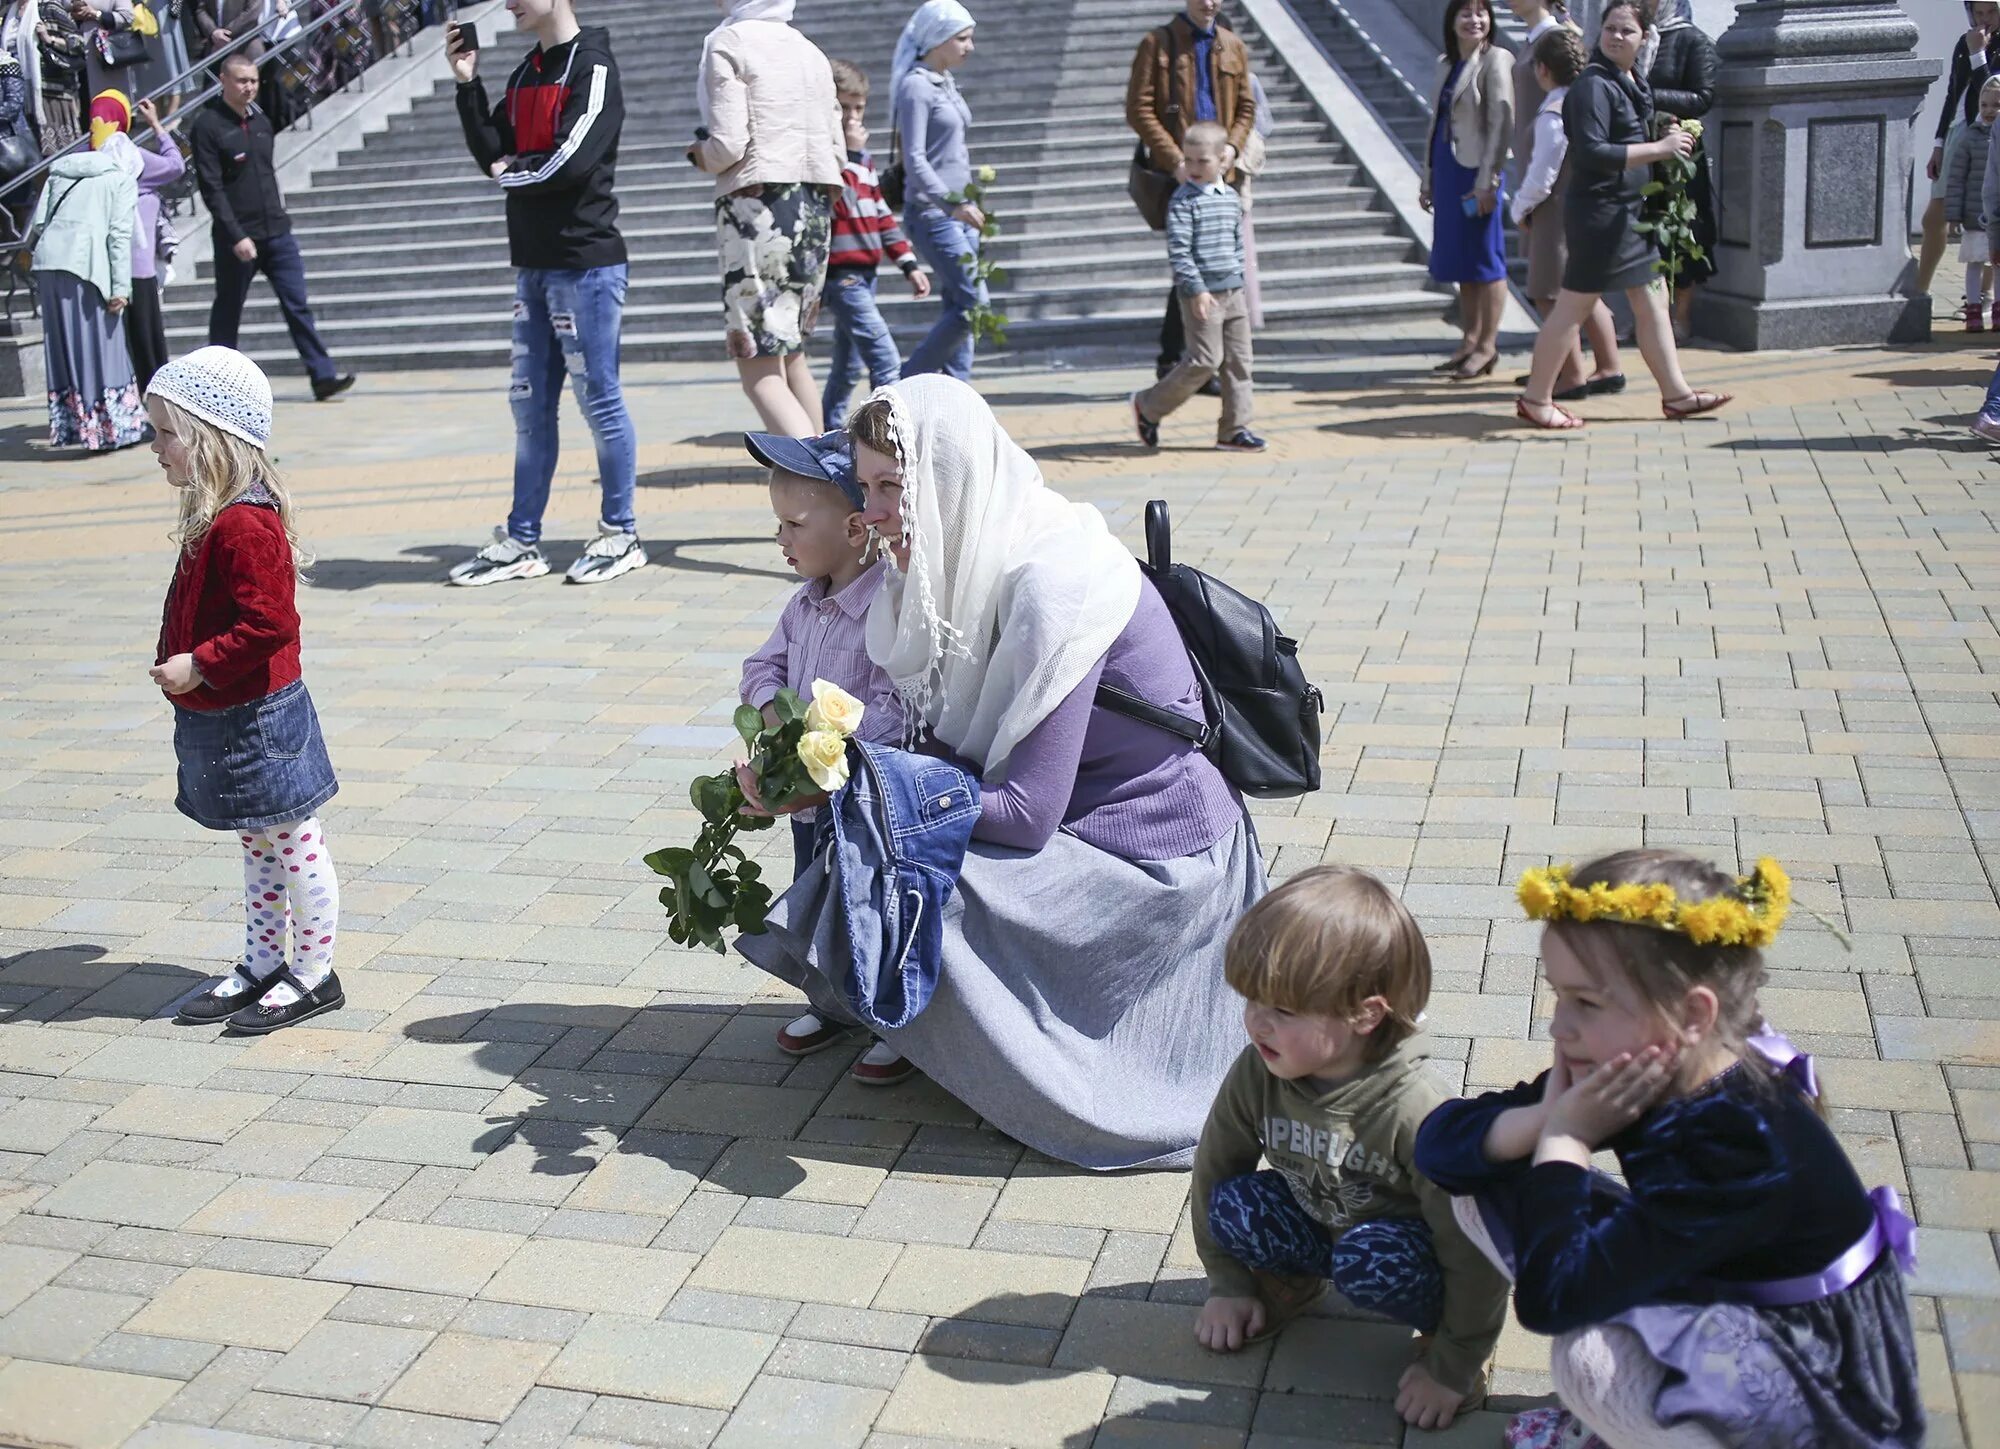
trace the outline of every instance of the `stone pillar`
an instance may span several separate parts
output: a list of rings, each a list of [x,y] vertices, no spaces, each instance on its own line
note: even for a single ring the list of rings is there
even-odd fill
[[[1930,300],[1910,294],[1915,270],[1906,240],[1914,157],[1911,123],[1942,65],[1914,54],[1919,29],[1892,0],[1749,0],[1717,43],[1722,62],[1716,106],[1707,118],[1705,140],[1715,170],[1719,204],[1718,276],[1696,294],[1695,326],[1705,335],[1744,349],[1919,341],[1930,336]]]

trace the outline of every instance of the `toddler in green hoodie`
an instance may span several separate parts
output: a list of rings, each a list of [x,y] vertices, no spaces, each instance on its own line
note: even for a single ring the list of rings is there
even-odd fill
[[[1231,1352],[1271,1334],[1323,1294],[1328,1280],[1355,1306],[1405,1323],[1422,1333],[1419,1355],[1398,1383],[1397,1408],[1408,1424],[1438,1429],[1485,1398],[1485,1368],[1505,1319],[1508,1285],[1457,1227],[1448,1196],[1416,1172],[1412,1157],[1418,1126],[1449,1095],[1427,1070],[1417,1023],[1431,989],[1429,952],[1416,921],[1393,893],[1364,871],[1326,865],[1287,879],[1241,918],[1227,947],[1226,979],[1244,998],[1249,1044],[1222,1084],[1199,1141],[1193,1169],[1193,1227],[1211,1290],[1197,1322],[1197,1337],[1209,1349]]]

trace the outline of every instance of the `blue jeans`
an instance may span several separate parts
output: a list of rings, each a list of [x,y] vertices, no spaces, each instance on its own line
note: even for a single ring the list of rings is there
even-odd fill
[[[830,430],[842,427],[850,396],[864,369],[871,387],[880,388],[900,380],[902,357],[876,302],[876,275],[858,270],[845,268],[830,272],[823,297],[825,307],[833,316],[834,330],[828,378],[823,398],[824,426]]]
[[[293,343],[311,377],[317,381],[330,381],[336,374],[336,366],[319,338],[307,295],[305,272],[298,244],[291,234],[256,241],[257,255],[251,262],[242,262],[218,231],[214,240],[215,295],[210,314],[208,343],[237,348],[243,308],[255,276],[261,271],[269,281]]]
[[[964,381],[970,381],[974,352],[970,318],[973,308],[988,301],[986,285],[977,279],[974,267],[981,241],[976,230],[935,207],[905,212],[905,232],[918,254],[930,270],[943,306],[937,322],[904,364],[901,374],[906,377],[941,372]]]
[[[1442,1313],[1443,1278],[1428,1225],[1419,1218],[1378,1218],[1358,1223],[1337,1237],[1300,1207],[1281,1173],[1266,1170],[1224,1180],[1210,1192],[1209,1234],[1225,1253],[1252,1268],[1274,1273],[1328,1278],[1352,1305],[1387,1316],[1427,1334],[1437,1329]]]
[[[1990,382],[1981,412],[1982,416],[1995,422],[2000,422],[2000,367],[1996,367],[1994,374]]]
[[[602,494],[601,521],[625,532],[635,532],[636,442],[619,377],[620,333],[628,273],[626,264],[583,270],[521,269],[518,274],[513,326],[513,368],[510,397],[517,432],[513,506],[507,522],[508,535],[521,544],[538,544],[559,451],[558,418],[561,391],[565,372],[595,439]]]

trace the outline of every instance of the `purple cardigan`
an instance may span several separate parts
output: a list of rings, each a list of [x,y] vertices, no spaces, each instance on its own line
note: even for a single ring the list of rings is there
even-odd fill
[[[1239,796],[1216,767],[1182,738],[1099,707],[1093,699],[1100,680],[1197,721],[1203,714],[1192,665],[1168,609],[1150,583],[1145,583],[1131,621],[1084,680],[1011,752],[1004,784],[985,786],[975,839],[1028,850],[1041,850],[1060,828],[1105,851],[1133,861],[1174,859],[1203,851],[1234,829],[1244,810]]]
[[[178,181],[186,171],[185,161],[176,146],[167,142],[164,153],[138,142],[136,137],[134,143],[142,159],[143,167],[137,183],[139,193],[131,245],[131,276],[148,279],[157,276],[156,244],[161,208],[160,191]]]

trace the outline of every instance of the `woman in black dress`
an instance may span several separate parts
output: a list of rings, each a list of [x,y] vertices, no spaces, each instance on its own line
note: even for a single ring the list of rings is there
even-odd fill
[[[1676,420],[1711,411],[1731,400],[1727,394],[1696,391],[1682,374],[1663,283],[1656,273],[1658,253],[1650,238],[1636,229],[1641,218],[1641,191],[1653,162],[1690,154],[1695,139],[1675,123],[1656,142],[1646,139],[1653,104],[1644,77],[1634,73],[1642,39],[1653,17],[1654,0],[1609,0],[1601,22],[1597,53],[1569,89],[1563,110],[1571,175],[1564,212],[1567,258],[1562,288],[1538,335],[1528,385],[1515,406],[1520,419],[1544,430],[1582,427],[1582,420],[1552,401],[1551,390],[1560,367],[1575,344],[1575,331],[1605,291],[1625,290],[1631,304],[1641,353],[1661,390],[1664,416]]]
[[[1666,0],[1657,27],[1657,49],[1647,75],[1656,113],[1682,121],[1704,118],[1713,105],[1720,58],[1711,39],[1692,23],[1689,0]],[[1694,151],[1695,170],[1687,190],[1694,205],[1693,238],[1704,254],[1702,260],[1686,262],[1673,284],[1673,318],[1677,340],[1689,332],[1694,290],[1715,276],[1714,257],[1717,239],[1716,200],[1705,142],[1698,139]]]

